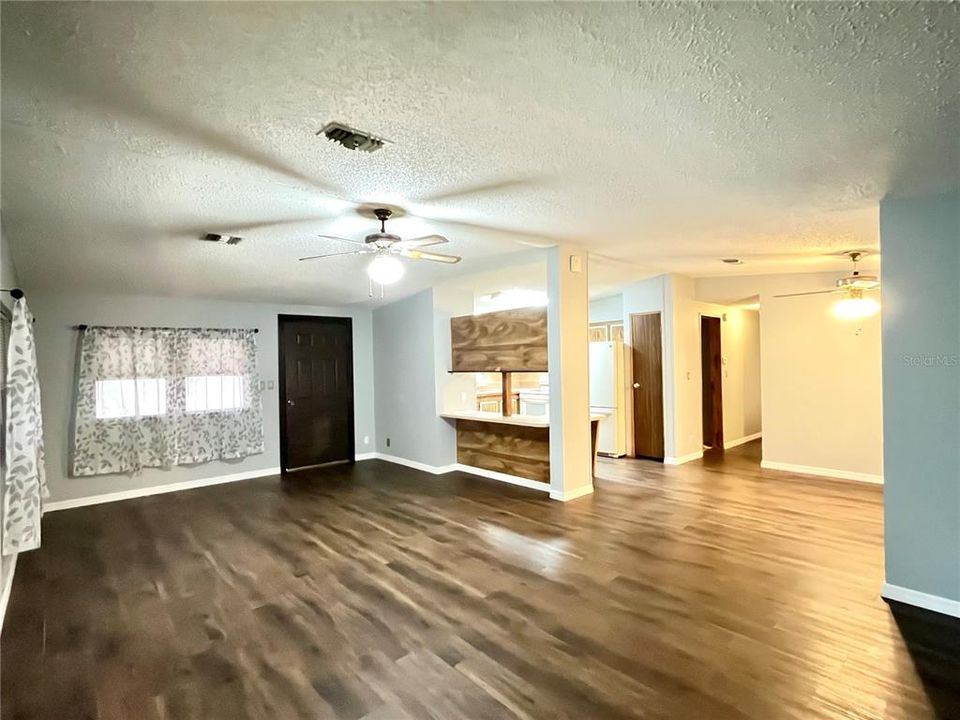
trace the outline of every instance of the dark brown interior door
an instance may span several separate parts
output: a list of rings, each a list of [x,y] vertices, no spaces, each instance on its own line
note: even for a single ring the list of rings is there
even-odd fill
[[[722,380],[721,322],[719,318],[702,316],[701,321],[702,408],[703,444],[712,448],[723,448]]]
[[[279,319],[281,451],[281,463],[284,471],[299,469],[330,463],[354,460],[354,433],[352,323],[351,318],[293,316],[281,315]]]
[[[646,457],[662,460],[664,456],[664,435],[662,367],[661,315],[657,312],[631,315],[633,372],[634,455],[638,457]]]

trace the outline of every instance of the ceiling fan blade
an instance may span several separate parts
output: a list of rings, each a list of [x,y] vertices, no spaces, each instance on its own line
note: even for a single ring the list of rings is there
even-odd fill
[[[834,293],[841,290],[835,289],[830,289],[828,290],[814,291],[774,295],[775,298],[782,298],[804,296],[813,295]]]
[[[414,249],[407,249],[400,252],[401,255],[412,259],[433,261],[448,264],[455,264],[461,261],[462,258],[458,256],[426,252]]]
[[[298,258],[301,261],[313,260],[332,257],[354,255],[371,254],[370,250],[359,249],[357,250],[338,252]]]
[[[315,237],[323,239],[329,239],[347,243],[355,245],[366,246],[366,243],[363,241],[359,241],[341,237],[340,236],[324,235],[316,235]]]
[[[399,249],[410,249],[442,244],[449,242],[446,237],[435,234],[415,238],[402,240],[393,245]]]

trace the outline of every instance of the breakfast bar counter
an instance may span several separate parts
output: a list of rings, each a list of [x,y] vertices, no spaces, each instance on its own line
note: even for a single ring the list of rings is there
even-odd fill
[[[460,464],[491,471],[548,485],[550,481],[549,438],[549,420],[548,416],[502,415],[497,413],[467,410],[443,411],[439,416],[457,422],[457,459]],[[596,444],[599,416],[591,416],[591,427],[593,463],[596,458]]]

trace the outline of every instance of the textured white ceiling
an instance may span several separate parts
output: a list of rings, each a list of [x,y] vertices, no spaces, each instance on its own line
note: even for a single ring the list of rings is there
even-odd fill
[[[396,221],[398,233],[444,232],[464,261],[458,267],[412,264],[395,297],[450,277],[511,262],[502,255],[525,250],[517,240],[572,239],[609,258],[590,264],[597,288],[660,271],[712,274],[845,268],[844,262],[822,254],[878,245],[877,202],[884,194],[935,191],[959,185],[960,6],[946,3],[415,4],[183,3],[2,3],[2,219],[24,284],[322,303],[357,302],[367,298],[361,258],[298,263],[297,256],[337,249],[315,233],[363,235],[374,223],[354,213],[355,203],[390,201],[420,215]],[[353,153],[313,135],[333,118],[380,134],[395,142],[376,154]],[[207,230],[236,232],[247,239],[236,248],[202,243],[195,238]],[[740,269],[720,265],[723,255],[747,259]],[[473,224],[494,225],[506,232],[480,231]]]

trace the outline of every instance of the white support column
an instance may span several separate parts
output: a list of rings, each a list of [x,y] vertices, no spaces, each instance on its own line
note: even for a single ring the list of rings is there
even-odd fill
[[[587,252],[580,247],[562,245],[548,250],[547,270],[549,383],[550,387],[550,497],[562,502],[593,493],[592,448],[589,400],[589,304],[587,274]]]

